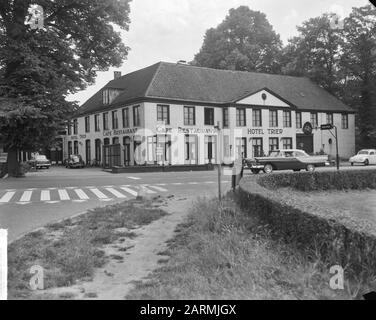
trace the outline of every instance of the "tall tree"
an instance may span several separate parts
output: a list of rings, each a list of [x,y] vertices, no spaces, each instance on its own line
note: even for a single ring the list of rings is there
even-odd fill
[[[327,13],[322,16],[310,19],[301,26],[297,27],[299,35],[289,40],[288,45],[284,48],[283,61],[283,73],[296,76],[305,76],[309,77],[315,82],[333,94],[338,92],[338,80],[339,65],[341,57],[342,30],[334,27],[332,21],[333,15]]]
[[[357,124],[359,131],[358,147],[372,147],[376,145],[376,8],[370,5],[358,8],[354,8],[349,17],[345,20],[344,39],[344,47],[342,59],[342,66],[347,79],[344,83],[344,96],[348,103],[358,110]]]
[[[209,29],[206,33],[203,45],[200,51],[195,57],[193,64],[200,66],[221,69],[225,69],[245,71],[271,72],[276,73],[280,71],[280,65],[279,61],[282,45],[279,35],[277,35],[268,21],[265,14],[252,10],[246,6],[240,6],[239,8],[230,10],[228,15],[225,19],[218,27]]]
[[[8,150],[8,170],[10,175],[18,175],[17,151],[36,148],[48,145],[54,138],[63,121],[74,111],[75,105],[66,101],[66,96],[84,88],[94,82],[97,71],[105,71],[111,66],[119,66],[127,55],[129,49],[122,43],[120,32],[115,30],[116,27],[125,30],[129,27],[129,0],[0,0],[0,132]],[[36,29],[31,25],[25,24],[25,18],[29,16],[29,10],[31,3],[43,7],[43,29]]]

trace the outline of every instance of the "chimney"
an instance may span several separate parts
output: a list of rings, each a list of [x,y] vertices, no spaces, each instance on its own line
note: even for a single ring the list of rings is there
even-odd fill
[[[122,72],[120,71],[114,71],[114,79],[117,79],[121,77],[122,76]]]

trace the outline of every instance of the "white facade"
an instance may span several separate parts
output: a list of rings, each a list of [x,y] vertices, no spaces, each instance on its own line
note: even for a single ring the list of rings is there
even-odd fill
[[[103,144],[121,144],[121,166],[165,164],[178,165],[190,164],[195,165],[210,163],[229,162],[234,160],[236,155],[240,153],[247,157],[258,156],[262,153],[267,155],[271,149],[271,144],[276,148],[302,148],[302,141],[312,144],[311,153],[323,152],[334,157],[336,152],[334,137],[327,131],[320,131],[319,126],[327,123],[327,112],[317,112],[318,127],[314,128],[312,136],[304,136],[302,128],[297,128],[297,112],[301,112],[301,127],[307,122],[311,122],[311,110],[297,110],[286,102],[266,91],[261,91],[228,106],[214,106],[194,105],[182,103],[146,102],[119,107],[108,111],[108,130],[104,130],[103,123],[104,111],[78,118],[78,131],[67,136],[65,150],[65,156],[77,152],[89,163],[96,159],[98,163],[103,163]],[[338,127],[339,147],[340,158],[348,158],[355,153],[355,114],[333,112],[334,125]],[[158,117],[158,105],[163,105],[167,122],[164,126]],[[194,121],[188,124],[187,107],[194,107]],[[138,126],[134,125],[134,106],[139,108],[140,121]],[[127,107],[129,111],[129,123],[123,123],[122,112]],[[112,114],[117,109],[118,126],[113,127]],[[278,116],[278,123],[269,121],[274,111]],[[228,126],[224,121],[224,108],[228,108]],[[99,130],[95,131],[95,114],[99,119]],[[86,133],[85,117],[89,117],[90,127]],[[211,125],[205,124],[205,108],[214,110],[207,112],[206,119]],[[261,113],[261,123],[259,117],[258,113]],[[214,118],[210,115],[214,112]],[[245,112],[245,118],[241,115]]]

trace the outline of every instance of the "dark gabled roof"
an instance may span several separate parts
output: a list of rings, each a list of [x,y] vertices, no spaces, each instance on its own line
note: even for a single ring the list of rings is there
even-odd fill
[[[149,99],[179,101],[187,103],[227,105],[236,102],[245,97],[263,89],[267,89],[297,108],[303,110],[354,112],[351,108],[307,78],[257,73],[211,69],[187,65],[162,62],[129,74],[108,83],[104,88],[114,88],[124,90],[107,109],[117,106],[121,104],[125,105],[138,100]],[[80,114],[97,112],[105,109],[101,102],[101,90],[80,108]]]

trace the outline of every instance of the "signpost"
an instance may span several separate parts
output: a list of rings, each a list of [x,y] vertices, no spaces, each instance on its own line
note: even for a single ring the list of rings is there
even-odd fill
[[[332,124],[323,124],[325,125],[321,125],[321,130],[324,131],[330,131],[331,135],[332,134],[336,141],[336,158],[337,170],[340,170],[339,155],[338,137],[338,130],[336,126]],[[335,129],[335,134],[332,133],[332,130]]]

